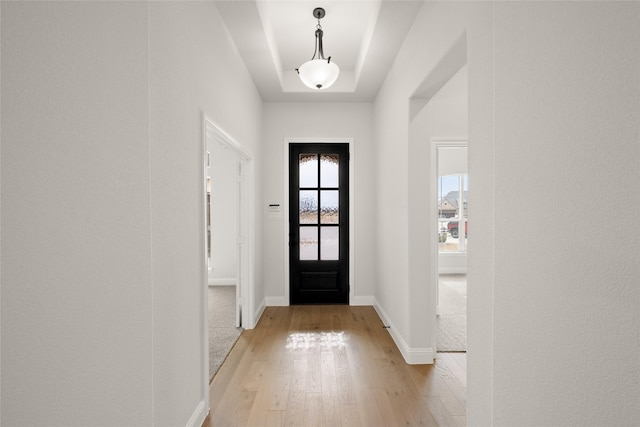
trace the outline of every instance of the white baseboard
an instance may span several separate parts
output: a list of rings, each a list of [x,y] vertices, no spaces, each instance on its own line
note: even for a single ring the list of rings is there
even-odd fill
[[[438,259],[438,270],[439,274],[467,274],[467,252],[445,252],[439,254]]]
[[[408,348],[403,356],[406,362],[411,365],[416,364],[433,364],[436,357],[436,352],[434,352],[432,348]]]
[[[247,329],[253,329],[258,323],[266,307],[266,299],[263,299],[262,301],[257,308],[254,314],[254,318],[253,318],[255,323],[252,327]]]
[[[350,305],[355,306],[373,306],[374,304],[375,298],[372,296],[353,296],[350,300]]]
[[[466,267],[440,267],[439,270],[439,274],[467,274],[467,270]]]
[[[208,285],[211,286],[236,286],[237,282],[236,278],[209,278],[208,281]]]
[[[201,400],[186,425],[186,427],[201,427],[208,413],[206,402],[203,400]]]
[[[268,306],[288,306],[289,304],[285,301],[284,297],[265,297],[265,305]]]
[[[374,297],[374,308],[385,325],[389,326],[388,330],[391,336],[402,355],[406,363],[411,364],[433,364],[436,357],[436,352],[431,348],[413,348],[409,347],[405,340],[384,311],[378,301]]]

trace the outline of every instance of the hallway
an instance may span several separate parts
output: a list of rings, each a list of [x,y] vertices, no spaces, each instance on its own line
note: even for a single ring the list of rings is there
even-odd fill
[[[211,384],[211,413],[204,426],[285,425],[372,426],[422,425],[443,426],[466,426],[466,354],[439,354],[435,365],[407,365],[374,309],[369,306],[290,306],[267,308],[255,330],[245,330]]]

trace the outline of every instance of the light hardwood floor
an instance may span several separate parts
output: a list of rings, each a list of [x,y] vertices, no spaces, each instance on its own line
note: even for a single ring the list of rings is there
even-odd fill
[[[466,355],[462,353],[439,353],[435,365],[407,365],[373,307],[349,306],[291,306],[287,307],[268,307],[254,330],[245,330],[211,384],[211,412],[203,425],[207,427],[236,426],[418,426],[466,426]]]

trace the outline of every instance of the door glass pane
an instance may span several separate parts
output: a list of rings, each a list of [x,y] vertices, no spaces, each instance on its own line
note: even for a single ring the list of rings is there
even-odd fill
[[[300,213],[300,224],[317,224],[318,218],[318,192],[314,190],[301,190],[300,193],[299,203],[300,203],[299,209]]]
[[[339,260],[339,227],[321,227],[321,260]]]
[[[339,224],[339,191],[335,190],[324,190],[320,192],[321,196],[320,219],[322,224]]]
[[[299,184],[301,188],[308,187],[317,187],[318,181],[318,160],[316,154],[300,154],[299,159]]]
[[[300,227],[300,240],[299,244],[300,250],[300,260],[318,260],[318,227]]]
[[[339,155],[335,154],[325,154],[321,156],[320,170],[321,174],[321,187],[325,188],[330,187],[338,188],[339,178]]]

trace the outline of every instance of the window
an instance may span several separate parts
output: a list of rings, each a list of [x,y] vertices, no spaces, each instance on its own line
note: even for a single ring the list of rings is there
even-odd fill
[[[466,147],[441,147],[438,150],[437,202],[438,224],[438,239],[440,252],[466,252],[467,244],[468,220],[468,176],[466,172]]]

